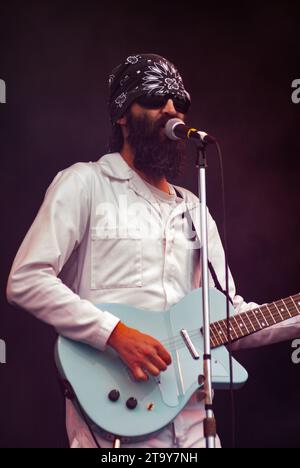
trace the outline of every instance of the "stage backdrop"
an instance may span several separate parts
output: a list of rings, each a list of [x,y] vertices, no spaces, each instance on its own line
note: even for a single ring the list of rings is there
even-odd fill
[[[5,296],[6,281],[14,256],[42,201],[46,189],[58,171],[76,162],[95,160],[105,153],[109,131],[107,108],[107,77],[112,68],[127,56],[137,52],[153,52],[166,56],[177,65],[192,96],[192,106],[189,116],[190,123],[217,136],[223,149],[228,217],[229,260],[239,293],[247,299],[262,303],[297,293],[299,289],[299,129],[300,103],[292,101],[293,81],[300,78],[299,57],[299,13],[292,2],[251,2],[251,6],[232,6],[227,2],[222,6],[208,7],[200,1],[183,10],[182,2],[135,3],[125,2],[22,2],[11,1],[1,5],[0,57],[1,101],[0,107],[1,199],[1,294],[0,339],[6,343],[6,364],[0,364],[0,447],[63,447],[67,445],[64,427],[64,403],[57,384],[53,359],[54,331],[21,310],[16,310],[7,304]],[[300,365],[293,364],[291,341],[270,347],[240,353],[236,356],[250,372],[249,382],[236,396],[238,447],[300,447],[299,373]],[[210,210],[220,226],[222,221],[219,165],[214,150],[209,150],[208,199]],[[225,447],[230,444],[229,394],[217,391],[215,405],[219,432]],[[196,192],[197,180],[192,149],[184,174],[174,182]]]

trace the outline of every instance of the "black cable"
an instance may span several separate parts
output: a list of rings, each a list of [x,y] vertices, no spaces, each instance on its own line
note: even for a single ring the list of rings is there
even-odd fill
[[[225,257],[225,265],[226,299],[226,312],[227,330],[228,348],[229,356],[230,378],[230,389],[231,411],[231,419],[232,429],[231,438],[232,448],[235,448],[236,444],[236,422],[235,405],[233,385],[233,362],[231,345],[232,343],[232,339],[230,331],[230,321],[229,288],[229,277],[228,270],[229,272],[228,259],[227,229],[226,207],[225,196],[225,189],[224,174],[222,154],[221,150],[220,145],[216,142],[217,153],[219,158],[221,177],[222,204],[223,216],[223,245]]]

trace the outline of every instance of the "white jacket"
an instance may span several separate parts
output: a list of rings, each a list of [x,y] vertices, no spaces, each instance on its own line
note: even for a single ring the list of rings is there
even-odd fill
[[[197,245],[187,238],[182,229],[182,215],[188,207],[200,239],[199,216],[199,204],[196,196],[182,187],[176,187],[185,199],[177,199],[177,204],[166,227],[166,232],[160,235],[160,212],[158,204],[145,183],[127,164],[119,153],[105,155],[95,163],[78,163],[59,173],[48,189],[43,203],[15,258],[8,281],[7,294],[9,302],[27,310],[43,321],[54,326],[59,333],[73,339],[85,342],[100,350],[104,350],[108,338],[118,322],[117,318],[105,311],[100,311],[94,304],[113,302],[126,303],[147,309],[164,310],[178,301],[201,282]],[[236,342],[235,348],[261,345],[286,339],[291,339],[300,334],[299,316]],[[224,253],[216,225],[208,212],[209,257],[224,290],[225,284]],[[248,304],[236,294],[234,282],[230,274],[230,294],[237,313],[257,305],[253,303]]]
[[[182,187],[176,187],[182,195],[183,199],[177,197],[175,206],[166,225],[165,231],[161,231],[161,215],[159,206],[151,191],[137,173],[130,168],[119,153],[104,155],[99,161],[92,163],[78,163],[59,173],[48,189],[43,203],[16,256],[8,281],[7,294],[9,302],[27,310],[41,320],[54,326],[58,333],[75,340],[84,342],[100,350],[105,350],[106,342],[119,319],[104,310],[100,311],[94,304],[114,302],[130,304],[144,309],[163,310],[168,308],[201,283],[199,263],[199,243],[187,238],[186,219],[182,216],[188,207],[199,237],[199,203],[196,196]],[[235,349],[266,344],[300,336],[300,316],[266,329],[236,342]],[[216,225],[208,211],[209,257],[223,289],[225,289],[224,253]],[[255,303],[247,303],[236,294],[234,282],[230,273],[230,293],[236,312],[241,312],[250,307],[256,307]],[[69,425],[74,429],[78,419],[75,415]],[[69,414],[74,414],[74,408],[69,408]],[[188,423],[186,416],[182,427]]]

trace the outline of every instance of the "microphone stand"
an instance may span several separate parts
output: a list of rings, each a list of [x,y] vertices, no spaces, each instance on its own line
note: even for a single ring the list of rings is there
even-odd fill
[[[203,354],[205,403],[206,418],[204,421],[204,433],[207,448],[215,448],[216,434],[216,421],[214,416],[213,407],[212,375],[211,358],[210,325],[209,283],[208,266],[208,241],[207,218],[206,195],[206,170],[207,166],[206,155],[206,143],[200,140],[195,140],[197,151],[197,159],[196,166],[198,170],[198,193],[200,204],[200,221],[201,243],[202,250],[201,261],[202,294],[203,316],[204,356]],[[200,382],[202,376],[199,376],[199,384]]]

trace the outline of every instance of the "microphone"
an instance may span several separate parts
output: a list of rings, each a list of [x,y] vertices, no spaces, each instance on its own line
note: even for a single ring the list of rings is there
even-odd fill
[[[197,139],[201,141],[205,144],[216,143],[216,139],[206,133],[207,132],[200,131],[192,127],[187,126],[181,119],[177,118],[173,118],[168,120],[165,126],[165,133],[168,138],[172,140],[187,139]]]

